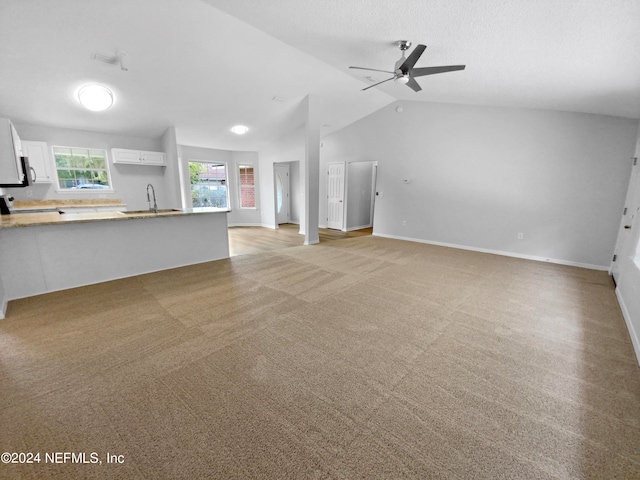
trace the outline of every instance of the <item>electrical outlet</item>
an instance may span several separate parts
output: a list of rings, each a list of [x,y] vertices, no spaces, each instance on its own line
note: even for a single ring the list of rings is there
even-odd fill
[[[524,238],[523,232],[519,232],[517,236],[518,239],[521,240]]]
[[[405,220],[402,221],[402,226],[406,226],[407,225],[407,221]]]
[[[32,197],[33,195],[32,189],[31,188],[27,188],[26,191],[26,196],[28,197]]]

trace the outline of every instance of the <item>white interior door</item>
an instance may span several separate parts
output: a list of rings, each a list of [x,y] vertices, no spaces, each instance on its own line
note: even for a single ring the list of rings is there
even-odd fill
[[[290,195],[289,166],[282,164],[275,164],[275,182],[276,204],[276,220],[278,225],[281,224],[290,222]]]
[[[328,163],[327,190],[327,228],[343,230],[344,226],[344,196],[345,174],[345,165],[343,161],[338,163]]]
[[[377,182],[377,172],[378,166],[376,161],[373,166],[372,177],[371,203],[370,209],[370,213],[371,225],[373,226],[374,221],[375,207],[376,194]]]
[[[638,235],[637,231],[640,226],[640,166],[636,165],[633,168],[626,200],[616,247],[615,251],[617,260],[612,263],[611,272],[615,281],[619,282],[620,269],[635,256],[638,239]],[[636,225],[635,231],[632,229],[634,222]]]
[[[621,227],[616,248],[616,260],[612,264],[612,274],[616,283],[616,292],[634,348],[639,365],[640,363],[640,161],[633,169],[626,202],[626,211],[622,218]],[[640,133],[636,151],[636,155],[640,155]]]

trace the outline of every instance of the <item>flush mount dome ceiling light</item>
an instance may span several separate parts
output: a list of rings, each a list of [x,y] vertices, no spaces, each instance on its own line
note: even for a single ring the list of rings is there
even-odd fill
[[[249,128],[247,126],[241,125],[236,125],[231,128],[231,130],[232,132],[238,135],[242,135],[248,132]]]
[[[89,84],[80,88],[78,92],[78,100],[84,107],[91,111],[103,111],[111,107],[114,102],[114,96],[110,89],[104,86],[96,84]]]

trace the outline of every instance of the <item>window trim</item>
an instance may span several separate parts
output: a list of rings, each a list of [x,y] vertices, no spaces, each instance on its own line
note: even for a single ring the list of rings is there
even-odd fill
[[[112,177],[110,171],[109,153],[107,148],[73,146],[51,145],[50,149],[56,183],[55,189],[56,193],[68,194],[85,194],[90,193],[94,194],[115,193]],[[105,189],[84,189],[60,188],[60,179],[58,175],[58,169],[55,158],[55,148],[64,148],[80,150],[100,150],[104,152],[105,156],[105,168],[109,184],[109,188]]]
[[[254,162],[243,162],[236,165],[237,183],[237,196],[238,208],[244,210],[257,210],[256,185],[256,168]],[[243,167],[248,167],[250,166],[253,170],[253,180],[254,202],[254,207],[244,207],[242,204],[242,193],[241,174],[240,169]]]

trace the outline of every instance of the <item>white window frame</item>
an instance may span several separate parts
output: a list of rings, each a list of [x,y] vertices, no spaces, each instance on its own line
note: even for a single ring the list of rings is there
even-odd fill
[[[56,192],[58,193],[85,194],[90,193],[94,194],[113,193],[115,192],[110,171],[108,152],[106,148],[86,147],[51,145],[51,156],[56,184]],[[60,186],[60,179],[58,175],[58,169],[55,157],[55,148],[78,150],[99,150],[104,152],[105,166],[109,187],[105,189],[84,189],[62,188]]]
[[[248,210],[257,210],[256,184],[256,174],[257,170],[255,164],[252,162],[244,162],[237,164],[236,168],[237,182],[237,200],[239,209]],[[244,167],[251,167],[253,170],[253,180],[254,202],[254,207],[244,207],[242,204],[242,188],[241,177],[242,175],[240,170]]]
[[[191,188],[190,178],[189,163],[200,163],[224,166],[225,172],[225,176],[224,185],[226,189],[226,207],[219,207],[222,208],[230,209],[230,194],[229,189],[230,185],[229,178],[229,172],[228,163],[219,161],[211,160],[193,159],[189,158],[187,162],[187,171],[189,171],[188,186],[188,190],[189,200],[191,203],[193,209],[193,200]]]

